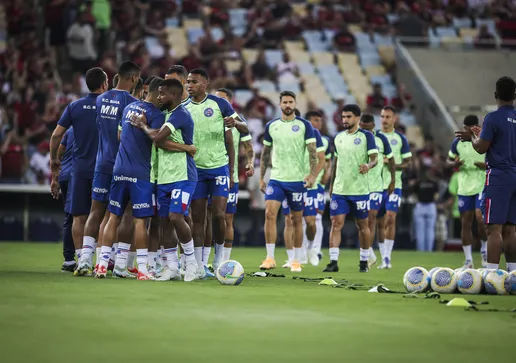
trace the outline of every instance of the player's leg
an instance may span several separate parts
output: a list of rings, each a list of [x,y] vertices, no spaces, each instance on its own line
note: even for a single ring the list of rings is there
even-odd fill
[[[127,270],[131,273],[135,275],[137,275],[138,271],[135,264],[136,258],[136,249],[134,237],[134,229],[133,231],[133,237],[131,241],[131,246],[129,250],[127,261]]]
[[[79,176],[74,175],[71,179],[71,187],[70,194],[71,198],[70,209],[73,216],[72,229],[72,235],[78,265],[81,258],[85,224],[87,220],[91,207],[92,180],[87,178],[82,178]]]
[[[226,166],[211,172],[211,178],[209,182],[209,191],[212,201],[212,219],[213,237],[215,252],[213,263],[213,268],[215,272],[222,261],[223,250],[225,241],[226,229],[225,215],[226,211],[230,188],[229,187],[230,183],[229,168],[230,167]]]
[[[225,242],[224,244],[222,262],[230,260],[231,252],[234,239],[234,215],[236,214],[238,199],[238,193],[239,187],[238,183],[234,183],[233,187],[230,191],[227,204],[225,218],[226,227]]]
[[[71,182],[67,181],[59,181],[61,192],[61,196],[64,203],[64,208],[65,216],[63,224],[63,255],[64,261],[61,268],[62,272],[74,272],[76,265],[75,258],[75,249],[74,245],[72,232],[73,216],[71,213],[70,204]]]
[[[129,277],[135,277],[137,276],[128,270],[128,260],[134,233],[134,223],[132,213],[132,203],[128,202],[122,218],[120,224],[117,229],[117,242],[113,244],[113,248],[116,244],[116,258],[112,258],[114,261],[113,276],[122,278]],[[133,265],[134,267],[134,260]]]
[[[294,254],[294,259],[291,265],[291,272],[301,272],[301,261],[303,257],[303,237],[304,233],[303,226],[303,212],[305,208],[305,202],[306,190],[302,182],[292,182],[288,183],[282,183],[291,212],[294,232],[293,234]]]
[[[284,241],[288,260],[286,262],[281,268],[291,268],[291,264],[294,259],[294,246],[293,242],[294,234],[293,223],[290,209],[286,198],[282,203],[282,212],[284,216],[285,220],[285,224],[283,234]]]
[[[316,231],[316,220],[318,205],[317,189],[312,190],[308,190],[306,194],[305,203],[303,212],[304,222],[303,244],[302,263],[310,262],[313,266],[317,266],[319,263],[319,259],[317,255],[317,251],[313,248]]]
[[[318,193],[318,208],[316,218],[316,233],[313,248],[317,253],[319,260],[321,260],[322,255],[321,253],[322,241],[324,233],[324,230],[322,221],[324,213],[325,205],[325,194],[323,186],[319,186]]]
[[[459,211],[461,214],[461,237],[462,245],[465,257],[464,268],[473,268],[472,246],[473,242],[473,237],[472,230],[473,220],[475,217],[475,208],[476,200],[475,196],[458,196],[458,201]]]
[[[160,270],[165,266],[162,266],[158,252],[161,247],[159,230],[160,232],[160,224],[159,217],[154,215],[150,218],[149,229],[149,272],[154,275],[160,272]],[[156,262],[153,269],[152,262],[154,258]]]
[[[342,229],[344,226],[346,216],[350,211],[350,207],[348,202],[344,196],[334,194],[331,198],[330,207],[330,213],[331,223],[329,247],[330,262],[322,272],[338,272],[339,270],[338,264],[339,252],[339,247],[341,243],[342,233]]]
[[[385,228],[385,243],[384,250],[385,256],[383,260],[383,265],[385,265],[385,268],[391,268],[391,256],[394,244],[396,228],[396,221],[397,213],[401,204],[401,189],[396,189],[392,194],[388,196],[386,203]]]
[[[274,180],[270,180],[267,187],[265,195],[265,217],[264,228],[266,248],[267,254],[265,259],[260,266],[260,270],[267,270],[276,268],[275,255],[275,247],[277,240],[277,218],[278,212],[286,195],[281,183]]]
[[[487,265],[487,237],[486,228],[482,214],[481,207],[483,193],[479,193],[476,200],[475,217],[476,218],[478,235],[480,240],[481,246],[480,250],[482,262],[482,266],[484,269]]]
[[[507,272],[516,271],[516,227],[513,223],[504,225],[502,230],[503,246],[506,262],[506,268]]]
[[[370,193],[369,198],[368,224],[370,232],[369,249],[368,268],[373,267],[377,262],[377,258],[374,252],[373,245],[374,244],[377,220],[378,213],[382,205],[383,193]]]
[[[352,208],[352,213],[355,218],[355,223],[357,227],[360,247],[359,272],[368,272],[369,247],[370,245],[371,235],[368,223],[368,215],[369,195],[365,195],[361,196],[347,197]]]
[[[207,199],[205,198],[193,199],[191,205],[192,213],[192,217],[193,231],[192,229],[194,244],[194,252],[195,256],[198,266],[198,273],[201,278],[205,278],[202,256],[203,246],[205,238],[205,223],[206,219]],[[197,188],[194,194],[194,198],[197,193]]]
[[[511,200],[508,196],[512,195],[512,187],[496,186],[489,185],[485,187],[482,205],[482,212],[484,217],[484,221],[486,225],[488,241],[487,248],[487,269],[498,269],[501,255],[503,247],[502,226],[508,222],[508,214],[510,210],[510,206]]]
[[[206,216],[205,231],[204,246],[203,244],[202,257],[203,267],[207,278],[216,276],[208,269],[209,260],[211,253],[212,246],[213,240],[213,225],[212,221],[213,219],[212,215],[213,211],[211,198],[208,198],[208,203]]]

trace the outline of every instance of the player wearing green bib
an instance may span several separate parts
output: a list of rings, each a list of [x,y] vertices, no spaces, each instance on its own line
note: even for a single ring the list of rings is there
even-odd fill
[[[343,107],[342,114],[343,125],[345,130],[337,135],[334,140],[335,150],[334,164],[332,170],[332,181],[330,189],[331,200],[330,205],[331,226],[330,237],[330,263],[325,267],[324,272],[338,272],[339,247],[341,242],[341,234],[345,221],[346,215],[350,214],[354,215],[359,235],[360,249],[360,255],[359,272],[368,272],[368,267],[370,232],[367,220],[368,216],[369,187],[367,173],[377,165],[378,159],[378,151],[376,147],[374,135],[368,131],[363,130],[358,127],[361,113],[359,106],[350,104]]]
[[[370,192],[369,207],[368,223],[371,234],[371,238],[369,244],[369,254],[368,267],[370,268],[376,264],[377,258],[372,247],[374,242],[376,229],[376,218],[381,207],[384,195],[384,182],[382,173],[385,160],[387,160],[388,166],[390,173],[390,182],[387,190],[389,195],[393,193],[395,186],[395,163],[392,151],[388,139],[381,133],[375,130],[375,121],[374,116],[367,114],[363,114],[360,121],[360,127],[372,133],[375,137],[375,141],[379,154],[378,159],[384,161],[378,163],[368,174],[368,180]]]
[[[397,115],[392,106],[387,106],[382,109],[381,114],[382,128],[380,132],[387,138],[391,147],[394,156],[396,173],[395,178],[395,191],[389,194],[388,189],[391,182],[391,172],[385,160],[384,161],[383,172],[384,194],[382,204],[377,216],[378,243],[382,259],[382,263],[378,268],[383,269],[392,267],[391,262],[391,255],[393,248],[396,229],[396,219],[397,213],[401,204],[402,190],[402,183],[401,179],[403,170],[408,167],[412,156],[408,142],[405,136],[394,129]]]
[[[291,265],[291,272],[300,272],[303,237],[302,219],[304,206],[304,196],[306,189],[313,186],[316,178],[317,154],[313,126],[304,119],[295,116],[296,98],[294,93],[290,91],[285,91],[280,94],[280,105],[282,112],[282,117],[271,121],[266,125],[264,136],[264,147],[262,152],[260,170],[260,188],[265,194],[265,231],[267,256],[259,268],[265,270],[276,268],[274,256],[275,245],[277,237],[276,221],[278,212],[285,197],[292,212],[292,219],[294,227],[294,260]],[[310,174],[306,175],[305,149],[309,151]],[[264,179],[268,165],[272,165],[271,177],[267,186]]]
[[[470,141],[462,141],[455,139],[452,144],[448,156],[448,164],[459,169],[458,176],[458,204],[461,217],[461,237],[465,258],[464,268],[473,268],[472,245],[473,240],[472,229],[473,219],[476,217],[478,232],[481,242],[482,268],[487,266],[487,237],[485,227],[480,209],[481,205],[482,192],[485,184],[485,156],[475,151]],[[478,126],[479,122],[478,117],[474,115],[470,115],[465,117],[463,124],[466,127]]]

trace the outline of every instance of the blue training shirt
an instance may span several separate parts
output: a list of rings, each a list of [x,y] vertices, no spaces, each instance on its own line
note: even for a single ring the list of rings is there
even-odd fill
[[[57,124],[67,129],[73,126],[73,132],[75,144],[74,151],[75,165],[74,163],[73,174],[79,176],[92,179],[94,172],[99,139],[96,121],[96,101],[98,94],[91,93],[86,96],[69,104],[65,109]]]
[[[138,101],[128,105],[123,111],[123,115],[121,125],[122,129],[120,139],[120,144],[113,170],[113,174],[127,176],[147,181],[151,181],[151,163],[153,142],[144,132],[138,128],[131,125],[130,121],[131,115],[145,113],[149,127],[152,129],[160,129],[165,121],[165,116],[163,112],[150,102]]]
[[[107,174],[112,174],[114,165],[117,155],[119,146],[118,131],[118,127],[122,119],[124,110],[129,104],[139,101],[128,93],[130,92],[114,89],[112,89],[100,95],[97,99],[97,124],[99,135],[99,145],[97,155],[97,162],[94,171]]]
[[[66,132],[60,144],[66,148],[65,152],[61,161],[61,170],[59,176],[58,181],[68,181],[72,172],[74,163],[74,155],[73,151],[75,147],[75,142],[74,138],[73,127],[70,127]]]

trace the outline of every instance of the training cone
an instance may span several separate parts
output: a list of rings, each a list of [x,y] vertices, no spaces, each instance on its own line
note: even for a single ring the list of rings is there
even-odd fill
[[[329,286],[334,285],[338,285],[338,283],[334,280],[330,278],[326,278],[320,282],[319,281],[319,285],[327,285]]]
[[[447,306],[458,307],[470,307],[471,305],[468,301],[463,298],[454,298],[446,304]]]

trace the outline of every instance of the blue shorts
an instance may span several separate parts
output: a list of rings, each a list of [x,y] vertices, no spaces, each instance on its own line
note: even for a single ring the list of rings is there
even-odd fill
[[[73,175],[70,180],[71,185],[69,186],[70,206],[70,210],[72,215],[77,216],[88,215],[91,209],[92,193],[92,179],[79,176],[80,175]]]
[[[238,188],[239,184],[238,183],[234,183],[234,185],[232,189],[230,189],[228,197],[226,210],[226,214],[235,214],[237,210],[238,196]]]
[[[322,185],[318,185],[317,193],[317,197],[318,203],[317,209],[319,213],[324,213],[325,207],[325,190],[323,186]]]
[[[213,169],[205,169],[197,168],[198,179],[193,197],[193,200],[200,199],[207,199],[209,196],[214,197],[221,197],[228,198],[230,186],[229,167],[228,165]]]
[[[486,185],[484,189],[481,210],[486,224],[505,224],[507,223],[516,224],[516,185],[503,186],[495,185]]]
[[[70,196],[71,192],[69,187],[71,187],[71,182],[69,178],[68,180],[60,181],[59,182],[60,187],[61,191],[61,197],[63,201],[64,205],[64,212],[68,214],[71,214],[71,198]]]
[[[285,198],[282,202],[282,212],[285,216],[290,214],[291,213],[287,198]]]
[[[305,194],[305,206],[303,212],[303,216],[307,217],[308,216],[315,216],[317,215],[318,207],[318,192],[317,188],[312,190],[307,190]]]
[[[107,203],[110,199],[110,190],[112,183],[112,174],[108,174],[95,171],[94,175],[91,195],[92,199],[98,201]]]
[[[270,200],[281,202],[286,199],[288,205],[292,211],[302,211],[304,208],[304,196],[306,189],[303,182],[282,182],[274,180],[270,180],[266,189],[265,197],[265,201]]]
[[[132,215],[136,218],[144,218],[154,216],[154,184],[150,181],[139,180],[135,178],[119,175],[114,175],[111,187],[110,198],[108,208],[109,212],[121,217],[124,213],[129,201],[132,203]]]
[[[384,196],[382,197],[386,200],[384,202],[385,204],[385,211],[389,211],[397,213],[399,209],[401,204],[402,190],[398,188],[396,188],[392,194],[388,195],[387,191],[384,191]]]
[[[189,207],[196,188],[197,182],[185,180],[171,183],[158,185],[157,199],[158,215],[160,217],[167,217],[171,213],[183,214],[183,215],[187,216]]]
[[[384,204],[383,203],[384,196],[384,192],[372,192],[369,194],[368,209],[371,210],[379,211]]]
[[[345,196],[341,195],[333,194],[331,199],[330,206],[330,216],[343,215],[353,215],[357,219],[364,219],[368,218],[368,207],[369,195],[351,196]]]
[[[458,204],[459,212],[462,213],[469,211],[473,211],[476,209],[480,209],[482,193],[478,194],[477,194],[470,196],[464,196],[458,195]]]

